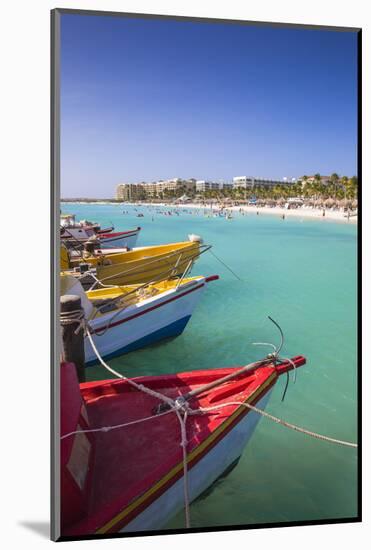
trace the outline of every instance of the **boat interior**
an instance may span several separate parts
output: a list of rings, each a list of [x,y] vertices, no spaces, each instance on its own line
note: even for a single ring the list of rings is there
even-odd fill
[[[92,533],[165,477],[181,475],[183,471],[180,424],[174,412],[156,413],[160,400],[134,388],[125,380],[112,380],[80,384],[80,392],[72,391],[71,377],[75,376],[75,387],[77,383],[76,374],[68,371],[74,368],[73,364],[65,364],[62,379],[62,391],[73,393],[73,398],[63,397],[70,405],[62,410],[68,418],[61,419],[67,432],[73,428],[73,417],[83,414],[85,420],[77,420],[89,429],[115,426],[149,418],[145,421],[106,431],[76,435],[74,442],[63,440],[63,445],[83,446],[91,452],[90,475],[83,504],[80,510],[75,511],[75,522],[70,518],[71,524],[65,526],[65,534]],[[243,402],[249,399],[253,403],[260,399],[268,386],[275,383],[275,370],[271,365],[235,378],[190,400],[189,404],[194,409],[219,405],[232,401]],[[187,421],[187,446],[189,466],[201,458],[202,453],[213,447],[217,441],[231,429],[234,419],[233,414],[238,408],[242,418],[248,410],[237,405],[229,405],[207,414],[189,415]],[[172,398],[178,397],[227,375],[239,369],[229,368],[151,377],[141,377],[134,380],[155,391]],[[70,457],[66,465],[69,474],[81,481],[81,454],[76,451]],[[63,375],[66,381],[63,385]]]
[[[123,252],[112,253],[112,249],[108,249],[108,253],[103,249],[98,249],[92,252],[83,252],[80,257],[71,254],[67,256],[65,251],[63,251],[63,263],[66,269],[77,266],[83,261],[93,266],[102,265],[114,265],[123,263],[128,264],[141,260],[154,259],[158,257],[175,254],[180,251],[186,252],[190,254],[197,254],[201,244],[197,242],[186,241],[184,242],[175,243],[164,245],[144,247],[137,248]]]
[[[133,285],[117,286],[88,291],[84,291],[80,282],[74,277],[68,274],[62,272],[61,277],[61,295],[68,294],[74,294],[80,296],[87,317],[91,319],[99,317],[111,311],[123,309],[176,288],[183,290],[200,282],[204,278],[197,276],[184,278],[183,280],[175,279],[168,279],[143,285]]]

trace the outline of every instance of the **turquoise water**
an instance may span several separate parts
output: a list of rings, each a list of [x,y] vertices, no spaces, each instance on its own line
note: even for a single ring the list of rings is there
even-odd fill
[[[279,342],[278,332],[266,317],[271,316],[279,322],[285,333],[284,356],[304,354],[308,364],[298,370],[296,384],[290,383],[285,401],[281,402],[285,378],[277,383],[267,408],[270,413],[311,430],[349,441],[356,441],[357,404],[356,397],[356,284],[357,226],[320,220],[282,219],[273,215],[261,214],[235,215],[233,219],[211,218],[184,212],[179,216],[164,216],[147,207],[138,208],[145,216],[137,219],[134,207],[123,207],[131,213],[123,215],[121,206],[64,204],[61,211],[75,213],[77,218],[98,221],[104,226],[112,222],[119,231],[141,225],[142,229],[137,245],[141,246],[187,239],[189,233],[199,234],[242,280],[238,280],[208,253],[200,257],[192,273],[205,275],[220,274],[220,280],[209,284],[184,334],[176,339],[111,360],[110,364],[128,376],[178,372],[186,370],[242,365],[261,357],[267,349],[251,346],[252,342]],[[236,468],[223,480],[216,484],[210,494],[191,505],[192,527],[202,527],[355,517],[357,513],[357,452],[353,449],[336,446],[312,439],[262,419]],[[88,370],[89,379],[106,378],[106,373],[96,366]],[[168,524],[168,529],[185,527],[182,513]]]

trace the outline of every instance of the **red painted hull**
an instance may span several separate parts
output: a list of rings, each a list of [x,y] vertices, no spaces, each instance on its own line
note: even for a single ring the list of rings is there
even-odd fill
[[[113,430],[88,434],[93,456],[86,477],[84,491],[79,507],[71,489],[66,498],[67,489],[62,480],[62,536],[113,533],[121,530],[153,503],[183,476],[179,423],[175,414],[172,412],[163,416],[156,416],[147,421]],[[154,407],[159,404],[158,399],[136,390],[123,380],[108,380],[81,384],[74,394],[74,400],[62,394],[62,413],[68,405],[68,416],[79,415],[81,404],[86,408],[89,428],[111,426],[152,416]],[[190,401],[190,406],[195,409],[235,402],[257,403],[273,388],[280,374],[292,369],[292,364],[286,362],[278,367],[264,366],[239,376],[209,391]],[[187,421],[188,457],[188,467],[190,471],[228,435],[251,411],[246,407],[233,404],[220,409],[214,414],[190,416]],[[234,372],[238,368],[229,368],[149,377],[139,377],[134,380],[156,391],[174,398]],[[67,463],[71,445],[70,437],[62,440],[62,469]],[[65,422],[62,414],[62,436],[70,432],[74,422]],[[73,365],[62,365],[62,371],[73,377]],[[297,367],[305,364],[305,357],[299,356],[292,359]],[[67,517],[75,505],[75,518]],[[67,386],[69,394],[74,384],[70,379]],[[80,425],[86,421],[80,416]]]

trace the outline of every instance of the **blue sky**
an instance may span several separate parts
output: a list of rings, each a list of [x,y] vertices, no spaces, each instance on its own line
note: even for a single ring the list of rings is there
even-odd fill
[[[334,172],[350,176],[356,174],[357,142],[357,33],[238,25],[234,24],[123,18],[63,14],[61,27],[61,196],[111,197],[118,183],[185,177],[229,180],[238,174],[276,178],[293,177],[318,172],[324,175]]]

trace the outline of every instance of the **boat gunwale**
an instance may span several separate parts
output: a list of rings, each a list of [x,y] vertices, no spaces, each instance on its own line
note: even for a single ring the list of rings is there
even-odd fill
[[[130,488],[126,497],[126,503],[122,508],[123,496],[116,498],[109,506],[110,510],[121,508],[119,512],[107,520],[107,515],[112,512],[107,511],[107,505],[103,511],[98,511],[89,518],[84,518],[79,522],[66,529],[69,535],[90,532],[97,534],[103,534],[116,532],[120,530],[128,523],[138,516],[143,509],[153,502],[179,479],[183,476],[183,462],[181,458],[174,464],[176,454],[181,452],[177,449],[167,461],[159,466],[148,476]],[[212,419],[208,425],[196,436],[201,439],[188,454],[187,461],[189,471],[252,410],[242,405],[232,405],[224,408],[230,410],[229,414],[224,410],[222,419]],[[241,399],[242,403],[256,403],[273,387],[278,378],[278,374],[273,367],[260,367],[262,381],[256,379],[252,381],[254,390],[249,383],[246,389],[249,393]],[[140,490],[142,485],[150,488]],[[211,430],[211,425],[216,426]],[[210,371],[204,371],[205,375]],[[168,472],[161,475],[163,471]],[[195,436],[188,443],[193,440]]]
[[[141,316],[170,303],[204,287],[206,282],[204,277],[199,277],[193,283],[192,288],[188,288],[190,286],[187,282],[187,290],[183,289],[181,284],[178,288],[174,287],[163,292],[150,297],[134,304],[130,304],[127,308],[118,308],[112,311],[108,312],[89,320],[90,332],[92,335],[97,334],[99,337],[99,332],[104,331],[108,323],[110,329]],[[109,318],[113,316],[117,314],[118,320],[111,323],[109,322]],[[101,326],[96,326],[102,324],[103,321],[105,324]],[[146,309],[142,310],[147,306],[151,306]],[[157,301],[154,305],[150,305]],[[197,285],[198,281],[201,283]],[[179,293],[184,290],[185,292]]]
[[[67,529],[69,535],[85,534],[89,529],[96,534],[104,534],[116,532],[123,528],[176,482],[183,475],[183,462],[182,460],[174,466],[165,468],[162,462],[161,469],[170,470],[159,479],[151,484],[151,479],[142,480],[142,484],[147,484],[150,488],[145,491],[140,491],[131,486],[131,492],[137,491],[137,495],[109,520],[103,518],[108,514],[107,510],[96,512],[92,518],[84,518],[76,524]],[[240,402],[253,405],[262,399],[274,386],[281,374],[293,369],[293,362],[297,368],[307,363],[304,356],[294,356],[291,361],[285,361],[278,367],[271,364],[257,367],[248,373],[247,379],[253,378],[252,382],[246,388],[249,392]],[[187,461],[189,471],[249,413],[253,410],[241,404],[231,406],[234,410],[228,414],[224,413],[225,418],[213,430],[209,430],[209,435],[188,453]],[[197,371],[159,376],[144,376],[133,378],[137,383],[151,385],[154,389],[160,384],[172,382],[182,380],[185,384],[189,378],[205,376],[214,378],[219,374],[223,376],[242,367],[230,367],[226,369],[213,369],[209,371]],[[113,388],[117,386],[125,387],[128,391],[137,391],[129,386],[128,380],[109,380],[105,381],[88,382],[80,384],[81,394],[85,403],[96,401],[96,399],[85,399],[90,391],[96,393],[100,386]],[[113,509],[122,506],[122,497],[118,497],[110,506],[111,514]],[[247,375],[242,373],[236,377],[237,381]],[[109,393],[98,397],[109,397]],[[158,468],[152,476],[157,475]],[[227,411],[230,407],[224,407]],[[207,431],[204,426],[203,432]],[[210,423],[206,426],[210,428]]]

